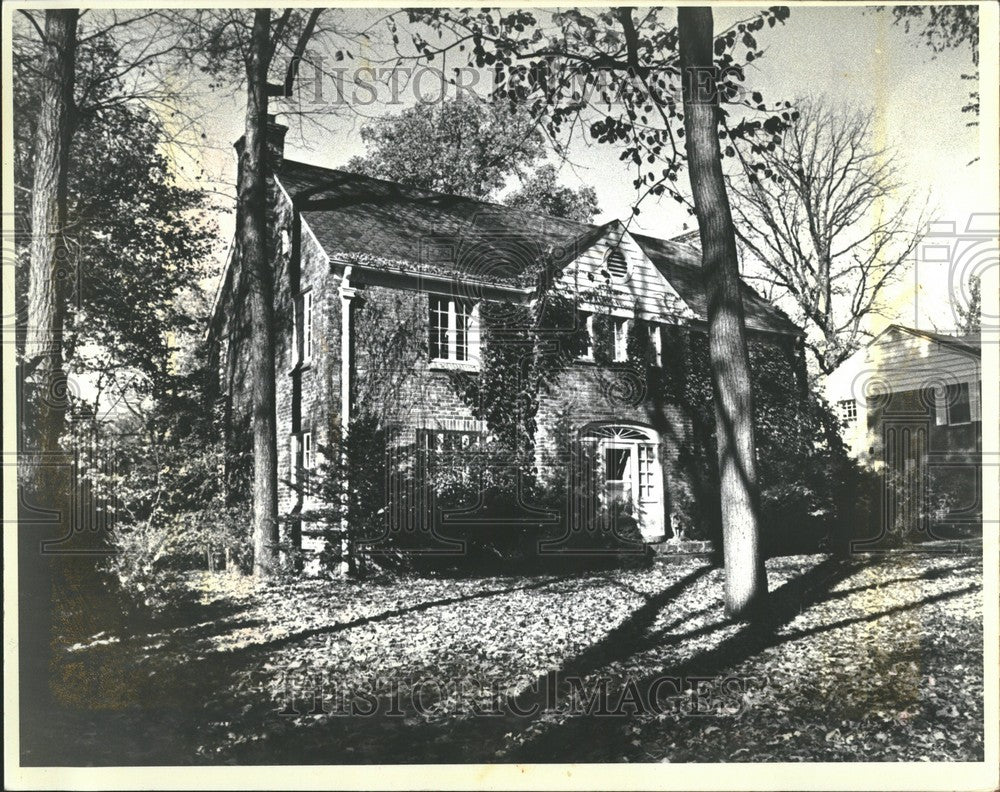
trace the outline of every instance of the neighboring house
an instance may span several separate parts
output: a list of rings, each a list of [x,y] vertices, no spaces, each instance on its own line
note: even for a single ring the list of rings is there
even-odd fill
[[[635,505],[644,539],[653,543],[712,518],[719,507],[697,506],[699,484],[683,455],[695,432],[689,409],[651,393],[629,358],[629,339],[646,332],[655,355],[652,366],[673,367],[676,345],[705,343],[706,305],[698,251],[688,245],[632,233],[618,220],[597,227],[283,159],[284,126],[269,124],[272,170],[268,213],[275,280],[277,411],[281,511],[292,514],[303,509],[303,497],[288,483],[319,464],[317,453],[364,411],[391,407],[396,438],[422,451],[475,448],[488,428],[455,387],[456,375],[479,372],[483,304],[525,305],[531,300],[545,259],[550,262],[559,293],[576,296],[579,323],[591,334],[589,345],[539,398],[535,455],[543,476],[560,477],[566,431],[595,451],[603,498],[624,498]],[[226,388],[226,420],[231,446],[247,446],[246,318],[239,292],[239,250],[232,253],[218,293],[209,331],[214,359]],[[747,327],[753,341],[788,359],[798,381],[805,382],[801,331],[783,314],[746,286],[743,295]],[[611,298],[601,305],[589,302],[598,287]],[[304,531],[303,547],[315,550],[318,542]]]
[[[936,531],[980,525],[982,498],[980,483],[982,430],[980,339],[978,335],[948,335],[892,324],[873,339],[853,365],[841,367],[833,384],[848,385],[832,394],[845,419],[845,439],[856,444],[864,433],[862,458],[876,470],[886,473],[884,519],[894,522],[903,520],[911,531]]]
[[[868,351],[868,347],[863,347],[848,357],[832,372],[824,378],[825,397],[841,422],[841,436],[851,456],[862,461],[866,458],[870,445],[868,434],[866,397],[864,391],[864,375]]]

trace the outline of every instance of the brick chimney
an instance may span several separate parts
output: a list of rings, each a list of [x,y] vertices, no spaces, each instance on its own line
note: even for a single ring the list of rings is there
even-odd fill
[[[288,130],[287,126],[276,121],[276,116],[268,113],[265,137],[267,154],[271,168],[275,171],[281,167],[283,159],[285,136]],[[246,135],[242,135],[234,144],[238,157],[242,154]]]

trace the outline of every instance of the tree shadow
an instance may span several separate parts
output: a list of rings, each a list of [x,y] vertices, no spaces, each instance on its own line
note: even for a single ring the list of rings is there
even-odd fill
[[[768,599],[766,610],[759,611],[756,620],[747,623],[735,634],[712,648],[682,660],[638,681],[635,686],[644,696],[656,680],[666,677],[684,680],[699,677],[715,677],[766,650],[784,643],[919,608],[925,605],[957,597],[979,589],[978,583],[879,611],[782,634],[779,630],[808,608],[828,600],[832,588],[874,562],[863,559],[843,559],[831,557],[775,590]],[[575,761],[619,761],[628,754],[630,736],[617,729],[601,728],[601,720],[590,717],[571,717],[545,730],[504,758],[505,761],[530,762]],[[725,626],[726,622],[722,621],[680,634],[668,635],[662,630],[637,644],[624,645],[611,656],[611,660],[624,660],[637,651],[674,644],[711,633]],[[629,680],[616,680],[609,692],[609,700],[615,700]],[[839,599],[843,592],[834,592]]]
[[[547,578],[526,584],[482,591],[472,592],[462,595],[435,599],[385,611],[369,616],[364,616],[348,621],[324,625],[299,631],[286,636],[265,641],[253,643],[246,646],[220,652],[225,657],[236,661],[248,654],[275,651],[318,636],[334,634],[358,627],[429,610],[435,608],[522,591],[528,591],[543,588],[568,579],[573,576],[565,575]]]

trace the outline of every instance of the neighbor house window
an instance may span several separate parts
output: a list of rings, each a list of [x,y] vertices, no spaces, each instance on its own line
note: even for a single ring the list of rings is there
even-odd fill
[[[846,423],[854,422],[858,418],[857,404],[854,399],[847,399],[838,401],[838,410],[842,421]]]
[[[302,293],[295,298],[294,307],[293,335],[292,344],[294,365],[307,365],[311,362],[313,347],[313,294],[311,290]]]
[[[949,385],[947,389],[947,421],[949,425],[965,424],[971,422],[971,412],[969,383],[961,383],[956,385]]]
[[[478,320],[478,306],[467,301],[448,297],[430,296],[430,326],[429,349],[431,361],[460,362],[474,361],[478,354],[479,333]]]
[[[620,318],[613,319],[613,360],[617,362],[622,362],[627,360],[628,356],[628,335],[630,323],[628,319]]]

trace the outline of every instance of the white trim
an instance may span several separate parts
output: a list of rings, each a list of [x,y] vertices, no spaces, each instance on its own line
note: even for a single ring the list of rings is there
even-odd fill
[[[428,335],[438,332],[436,340],[438,356],[432,357],[429,362],[432,368],[476,368],[479,363],[480,337],[478,301],[473,301],[450,295],[445,295],[430,293],[428,301]],[[459,305],[467,307],[468,324],[465,335],[465,358],[458,358],[458,331]],[[434,318],[445,320],[443,350],[440,336],[440,326],[435,327]],[[446,356],[439,355],[444,351]]]

